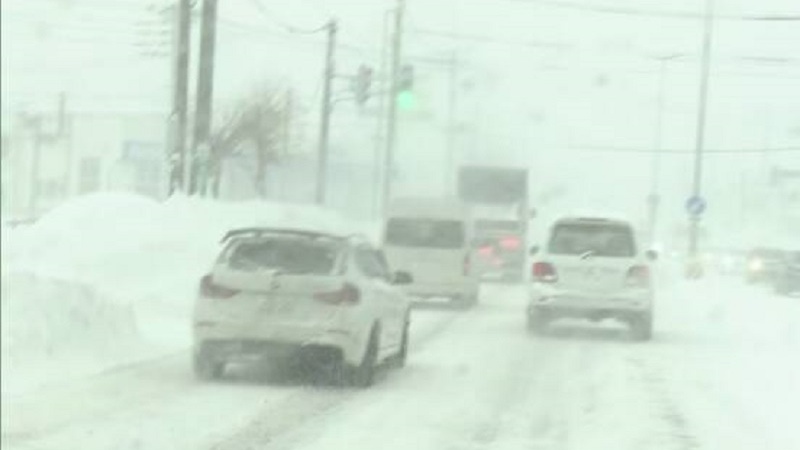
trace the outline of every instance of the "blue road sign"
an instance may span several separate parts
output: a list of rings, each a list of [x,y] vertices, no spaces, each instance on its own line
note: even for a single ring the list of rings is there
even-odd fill
[[[691,196],[686,202],[685,206],[687,211],[690,215],[694,217],[698,217],[702,215],[705,211],[707,205],[705,199],[699,196]]]

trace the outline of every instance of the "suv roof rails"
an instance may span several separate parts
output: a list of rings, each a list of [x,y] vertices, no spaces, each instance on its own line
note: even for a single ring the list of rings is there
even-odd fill
[[[345,239],[345,237],[329,233],[305,230],[263,227],[251,227],[247,228],[234,229],[227,232],[219,242],[223,243],[234,237],[245,235],[251,235],[260,236],[265,234],[280,235],[290,235],[304,237],[313,239],[318,238]]]

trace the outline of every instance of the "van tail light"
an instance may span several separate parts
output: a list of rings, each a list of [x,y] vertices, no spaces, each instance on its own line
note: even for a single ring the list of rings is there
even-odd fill
[[[470,256],[471,255],[467,254],[464,256],[463,265],[463,275],[465,276],[469,276],[471,272],[471,263]]]
[[[650,282],[650,270],[647,266],[643,265],[635,265],[630,268],[627,274],[626,279],[626,283],[630,286],[634,286],[645,287],[649,286]]]
[[[360,290],[354,285],[350,283],[346,283],[340,288],[333,291],[319,292],[314,294],[315,299],[322,302],[334,305],[354,305],[359,303],[361,298]]]
[[[551,263],[545,262],[535,262],[532,267],[532,274],[533,280],[537,282],[548,283],[553,283],[559,280],[557,274],[555,267]]]
[[[201,278],[200,285],[200,293],[204,298],[219,299],[226,299],[231,297],[240,292],[239,290],[230,288],[213,283],[213,277],[210,273]]]

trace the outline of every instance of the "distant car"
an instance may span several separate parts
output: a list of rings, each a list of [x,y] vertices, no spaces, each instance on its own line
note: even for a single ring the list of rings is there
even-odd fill
[[[781,267],[784,256],[782,250],[771,248],[758,248],[753,250],[748,254],[747,263],[746,279],[748,283],[767,282],[773,282]]]
[[[499,233],[493,236],[485,235],[473,241],[473,262],[472,267],[474,274],[482,280],[502,280],[514,282],[521,282],[526,255],[525,240],[518,231],[517,232]]]
[[[412,282],[409,274],[402,273],[390,274],[383,253],[369,244],[365,239],[343,237],[308,231],[261,228],[231,230],[223,239],[224,247],[209,273],[202,278],[193,316],[193,366],[195,374],[202,379],[215,379],[222,376],[229,362],[265,358],[279,360],[300,357],[339,380],[365,387],[372,383],[375,368],[386,361],[400,367],[404,364],[408,347],[409,301],[395,285]]]
[[[618,319],[628,324],[634,337],[639,340],[648,340],[652,337],[654,296],[649,260],[656,259],[653,251],[644,252],[639,248],[632,225],[627,221],[603,218],[579,218],[559,219],[551,228],[548,243],[542,248],[533,248],[532,282],[527,316],[529,330],[537,333],[543,331],[551,321],[562,318],[579,318],[599,321],[608,318]]]
[[[795,293],[800,293],[800,250],[786,252],[783,260],[782,265],[775,278],[775,288],[777,293],[787,295]]]

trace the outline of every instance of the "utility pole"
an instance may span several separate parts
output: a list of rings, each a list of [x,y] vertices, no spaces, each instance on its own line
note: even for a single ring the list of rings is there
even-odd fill
[[[704,20],[703,54],[701,76],[699,91],[699,103],[697,119],[696,142],[694,160],[694,172],[692,193],[694,197],[700,197],[702,192],[703,154],[705,142],[707,103],[713,28],[713,0],[706,0],[706,8]],[[696,261],[698,251],[699,229],[700,218],[695,215],[690,215],[690,224],[689,255],[692,262]]]
[[[384,214],[386,214],[391,196],[391,186],[393,174],[394,160],[394,154],[396,143],[397,123],[397,95],[399,83],[399,71],[402,58],[401,54],[402,48],[403,22],[404,18],[405,0],[397,0],[397,6],[395,12],[395,23],[392,47],[393,47],[390,72],[391,79],[390,84],[387,135],[387,142],[385,155],[382,203]]]
[[[173,95],[170,122],[172,140],[169,194],[173,194],[177,190],[188,191],[186,183],[187,177],[186,134],[187,125],[188,105],[189,71],[191,20],[191,0],[177,0],[173,19],[177,27],[174,37]]]
[[[34,219],[37,215],[37,210],[40,191],[40,182],[39,177],[40,173],[41,151],[44,138],[42,127],[42,118],[39,114],[27,117],[28,124],[32,129],[34,134],[33,139],[33,150],[31,160],[30,187],[29,204],[28,203],[29,214],[29,218]]]
[[[384,133],[386,130],[386,95],[378,95],[377,115],[375,135],[374,167],[373,168],[373,186],[377,186],[381,185],[381,155],[385,149],[384,138]],[[387,69],[388,51],[390,43],[389,28],[389,20],[394,11],[390,10],[385,12],[383,19],[383,25],[381,43],[381,49],[380,66],[378,71],[379,77],[379,84],[383,89],[387,84]],[[380,215],[382,197],[381,193],[382,189],[373,189],[373,213],[376,218]],[[392,98],[391,93],[388,98]]]
[[[649,240],[651,244],[655,243],[657,236],[658,214],[658,210],[661,200],[659,190],[660,166],[661,152],[663,145],[663,128],[665,104],[665,94],[667,70],[668,62],[682,55],[674,54],[656,58],[660,61],[658,88],[658,96],[656,108],[657,108],[655,130],[655,144],[651,164],[651,192],[647,199],[649,231]]]
[[[326,24],[327,36],[327,48],[324,73],[319,139],[317,178],[316,192],[315,199],[316,203],[322,207],[325,203],[325,196],[327,188],[328,154],[329,152],[329,132],[332,104],[332,84],[335,74],[335,67],[334,63],[336,40],[336,36],[338,28],[336,20],[332,19]]]
[[[286,155],[290,152],[291,146],[294,108],[293,91],[288,88],[285,94],[285,99],[283,115],[283,121],[282,125],[283,131],[283,139],[282,146],[283,154]]]
[[[451,54],[449,68],[449,87],[448,106],[447,141],[447,155],[445,171],[445,188],[447,193],[454,192],[454,181],[456,153],[456,121],[457,102],[458,64],[457,54],[454,49]]]
[[[211,122],[213,95],[215,44],[217,13],[217,0],[203,0],[200,46],[198,68],[197,102],[194,133],[194,139],[192,148],[190,184],[189,194],[193,194],[198,192],[205,193],[210,147]]]

